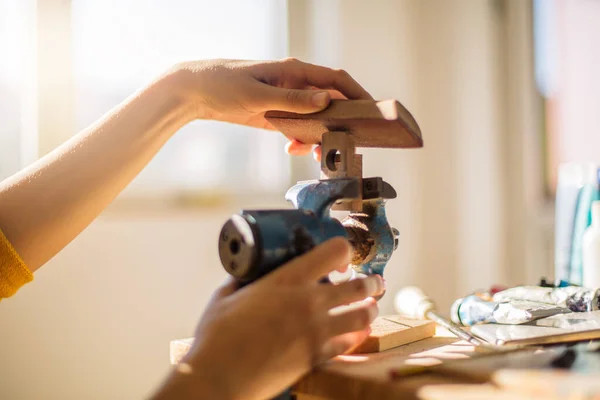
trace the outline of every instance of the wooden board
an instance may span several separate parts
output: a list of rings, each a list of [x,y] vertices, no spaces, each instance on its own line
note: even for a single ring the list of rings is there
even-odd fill
[[[426,321],[401,318],[397,316],[391,316],[387,317],[379,317],[371,324],[372,332],[368,338],[360,345],[352,351],[353,354],[374,353],[383,351],[420,340],[434,336],[435,332],[435,324],[430,321]]]
[[[308,144],[320,144],[322,133],[329,131],[344,131],[349,132],[353,135],[357,147],[398,148],[416,148],[423,147],[423,140],[419,126],[408,110],[396,100],[375,101],[371,100],[332,100],[330,106],[323,111],[311,114],[301,114],[279,111],[268,111],[264,117],[276,128],[289,138],[294,138]]]

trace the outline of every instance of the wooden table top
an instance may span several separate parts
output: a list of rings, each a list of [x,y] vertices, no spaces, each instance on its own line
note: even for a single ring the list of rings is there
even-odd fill
[[[519,400],[544,399],[600,399],[600,373],[593,373],[585,375],[549,368],[551,363],[564,348],[527,348],[503,354],[489,354],[483,355],[467,342],[458,339],[448,331],[438,327],[435,336],[380,353],[361,355],[340,356],[317,368],[301,379],[294,387],[299,400],[347,400],[370,399],[386,400],[390,399],[457,400],[482,399],[490,400],[511,399]],[[434,370],[417,374],[408,372],[435,365]],[[397,377],[392,377],[391,370],[396,371]]]
[[[498,356],[482,356],[469,343],[459,340],[447,330],[437,327],[436,336],[378,353],[339,356],[314,369],[292,387],[299,400],[353,400],[366,399],[389,400],[393,399],[456,400],[484,399],[488,400],[513,399],[520,400],[543,399],[600,399],[600,374],[587,375],[575,374],[564,370],[548,369],[550,361],[557,355],[550,350],[527,349]],[[176,363],[191,346],[191,340],[185,339],[171,342],[171,361]],[[438,369],[416,374],[414,371],[436,365]],[[391,370],[397,371],[400,376],[393,377]],[[587,397],[580,397],[582,393],[593,394]]]
[[[317,368],[300,380],[294,387],[299,399],[343,399],[347,400],[375,398],[379,399],[420,398],[418,392],[425,385],[445,385],[455,383],[457,379],[444,376],[435,376],[431,374],[394,379],[391,378],[391,370],[404,368],[411,369],[417,366],[427,366],[439,364],[445,360],[469,359],[474,353],[474,349],[472,345],[458,339],[448,331],[438,328],[435,336],[431,338],[422,340],[379,353],[356,355],[340,356]]]

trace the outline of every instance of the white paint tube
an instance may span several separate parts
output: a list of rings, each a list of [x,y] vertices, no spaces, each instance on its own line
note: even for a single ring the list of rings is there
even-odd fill
[[[555,288],[532,286],[521,286],[502,291],[497,293],[493,296],[493,300],[501,302],[514,300],[536,302],[561,307],[565,307],[574,312],[585,312],[599,310],[600,289],[592,289],[574,286]]]
[[[475,295],[471,295],[457,300],[453,305],[451,311],[451,319],[456,323],[465,326],[470,326],[482,323],[513,324],[522,324],[557,314],[571,312],[568,308],[536,302],[518,300],[504,301],[486,301]]]
[[[556,280],[560,280],[569,281],[571,277],[571,262],[573,239],[575,217],[580,191],[584,183],[583,175],[587,170],[596,167],[592,165],[572,162],[561,164],[558,169],[558,174],[556,195],[555,218],[555,276]]]

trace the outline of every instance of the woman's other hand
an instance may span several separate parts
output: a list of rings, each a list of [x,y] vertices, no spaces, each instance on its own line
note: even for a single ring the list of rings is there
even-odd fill
[[[315,365],[347,351],[362,342],[370,332],[369,326],[378,313],[377,304],[373,297],[384,292],[383,280],[377,275],[338,284],[320,284],[319,280],[330,272],[349,263],[351,259],[351,248],[346,240],[336,237],[293,260],[257,281],[238,290],[232,281],[219,289],[208,306],[197,328],[194,347],[175,371],[163,389],[164,398],[183,398],[192,393],[204,393],[206,398],[238,399],[264,399],[273,397],[295,382]],[[343,312],[330,313],[332,308],[361,301],[360,306]]]

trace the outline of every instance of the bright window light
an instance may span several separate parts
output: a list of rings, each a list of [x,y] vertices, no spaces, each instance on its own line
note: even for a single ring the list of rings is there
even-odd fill
[[[24,39],[28,28],[26,16],[26,2],[18,0],[0,0],[0,181],[14,173],[19,169],[21,162],[20,158],[21,108],[24,62],[25,58]]]
[[[285,57],[287,53],[286,3],[279,0],[248,1],[240,0],[172,0],[168,1],[128,0],[73,0],[72,5],[73,57],[76,93],[75,102],[75,115],[78,129],[84,128],[134,91],[159,75],[174,64],[181,61],[218,58],[251,59],[275,59]],[[183,128],[165,147],[128,189],[129,193],[167,195],[178,192],[201,191],[217,189],[235,193],[262,192],[281,192],[289,183],[289,159],[282,151],[285,141],[280,135],[244,127],[199,120]]]

